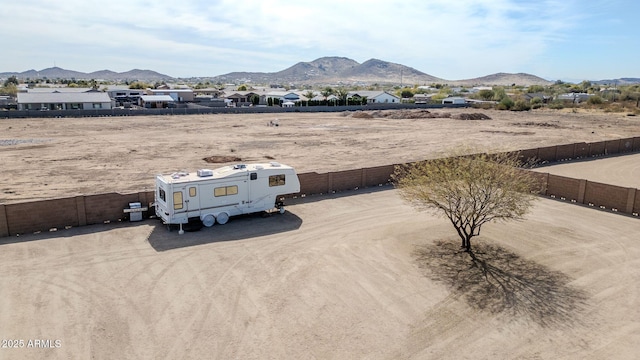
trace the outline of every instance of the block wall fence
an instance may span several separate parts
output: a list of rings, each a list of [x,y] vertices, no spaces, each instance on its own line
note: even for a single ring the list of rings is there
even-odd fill
[[[144,207],[154,201],[154,191],[147,191],[127,194],[111,193],[20,203],[0,204],[0,237],[43,231],[61,230],[66,228],[126,220],[128,215],[123,212],[131,202],[140,202]],[[546,173],[540,173],[539,177],[546,196],[636,216],[640,211],[640,190],[612,185],[553,175]],[[309,172],[299,174],[301,185],[301,192],[290,196],[318,194],[384,185],[388,184],[395,165],[382,166],[324,173]],[[522,159],[535,159],[540,163],[548,163],[595,157],[640,151],[640,137],[629,138],[590,143],[580,143],[552,146],[518,151]],[[147,215],[154,214],[150,210]]]

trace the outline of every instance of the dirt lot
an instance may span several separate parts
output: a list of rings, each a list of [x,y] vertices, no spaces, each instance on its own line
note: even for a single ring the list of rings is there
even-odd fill
[[[0,325],[0,359],[85,358],[224,359],[635,359],[640,351],[640,219],[619,215],[548,199],[540,199],[524,222],[486,225],[475,244],[480,262],[473,264],[467,255],[457,252],[458,240],[446,220],[412,210],[391,188],[383,187],[295,200],[284,215],[238,217],[227,224],[180,236],[152,220],[81,227],[55,232],[0,239]],[[512,149],[640,136],[640,120],[619,114],[575,114],[568,112],[485,112],[492,120],[356,118],[339,114],[278,114],[277,126],[267,126],[274,115],[24,120],[0,120],[0,200],[6,202],[112,191],[136,191],[151,187],[153,173],[213,166],[201,159],[211,156],[236,156],[247,162],[275,159],[294,166],[301,171],[328,171],[380,165],[438,156],[441,148],[462,143],[476,143]],[[612,184],[630,174],[608,172]],[[55,347],[47,349],[36,348],[36,341]]]
[[[589,159],[584,161],[578,161],[556,164],[549,166],[540,167],[535,169],[537,171],[549,173],[556,175],[580,179],[625,187],[640,189],[640,154],[631,154],[629,155],[617,156],[613,157]]]
[[[591,142],[640,135],[640,118],[618,113],[573,113],[569,111],[545,111],[519,112],[460,109],[441,110],[437,109],[428,114],[376,112],[356,116],[352,113],[297,113],[245,115],[237,114],[219,115],[36,119],[0,119],[0,203],[4,203],[110,192],[134,192],[153,189],[153,175],[181,170],[194,171],[199,168],[214,168],[220,165],[208,163],[203,159],[214,156],[238,157],[243,162],[258,162],[274,160],[293,166],[300,172],[323,172],[393,164],[439,156],[443,148],[464,144],[490,146],[499,150],[512,150],[583,141]],[[481,113],[492,120],[460,120],[463,114]]]
[[[466,255],[454,253],[458,242],[446,220],[417,212],[401,201],[395,190],[361,191],[357,195],[345,194],[311,198],[289,207],[289,213],[269,217],[251,216],[232,219],[228,224],[180,236],[153,221],[92,226],[4,240],[14,242],[0,246],[3,275],[0,279],[0,332],[2,339],[30,340],[45,339],[61,346],[53,349],[21,348],[0,348],[0,359],[72,358],[113,359],[135,358],[160,359],[533,359],[636,359],[640,348],[640,247],[640,220],[547,199],[540,199],[525,222],[487,225],[476,243],[479,257],[491,268],[488,280]]]

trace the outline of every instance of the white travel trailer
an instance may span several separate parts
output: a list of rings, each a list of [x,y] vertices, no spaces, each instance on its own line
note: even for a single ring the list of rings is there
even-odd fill
[[[277,209],[284,213],[283,195],[296,193],[300,192],[300,182],[295,171],[292,167],[275,162],[270,163],[245,165],[241,164],[223,167],[213,170],[201,169],[194,173],[178,172],[171,174],[156,176],[155,197],[155,214],[167,224],[180,224],[182,233],[182,225],[190,222],[199,221],[206,227],[211,227],[216,223],[225,224],[231,216]]]

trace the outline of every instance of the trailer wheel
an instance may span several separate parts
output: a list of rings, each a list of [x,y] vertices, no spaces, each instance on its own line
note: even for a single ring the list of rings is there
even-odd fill
[[[225,212],[222,212],[217,215],[216,219],[219,224],[223,225],[227,223],[229,219],[229,215]]]
[[[203,225],[207,227],[212,227],[215,223],[216,219],[215,218],[212,214],[207,214],[201,220]]]

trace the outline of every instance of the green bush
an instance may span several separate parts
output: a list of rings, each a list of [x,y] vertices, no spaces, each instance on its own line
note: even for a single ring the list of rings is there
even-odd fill
[[[559,110],[564,108],[564,104],[563,101],[559,100],[555,100],[549,104],[549,108],[552,109]]]
[[[588,104],[593,105],[599,105],[604,103],[604,101],[601,97],[596,95],[597,96],[590,96],[588,100],[587,101]]]
[[[507,96],[506,96],[501,99],[497,106],[498,111],[499,110],[510,110],[514,105],[514,101],[510,98]]]
[[[530,104],[526,101],[522,100],[517,100],[513,105],[511,108],[512,111],[529,111],[531,108]]]

